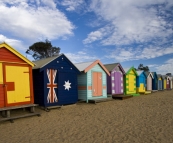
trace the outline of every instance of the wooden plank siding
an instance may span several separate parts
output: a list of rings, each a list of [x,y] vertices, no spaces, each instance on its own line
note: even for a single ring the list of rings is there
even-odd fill
[[[0,107],[4,107],[4,99],[5,101],[4,96],[4,89],[3,84],[0,84]]]
[[[79,100],[83,100],[87,101],[87,88],[85,90],[84,88],[82,89],[79,87],[87,87],[87,75],[88,74],[82,73],[80,75],[79,74],[77,79],[78,81],[78,98]]]
[[[0,48],[0,61],[6,62],[10,62],[23,63],[27,63],[24,61],[20,58],[7,49],[5,48]]]
[[[105,88],[107,84],[107,80],[106,77],[107,79],[105,71],[97,64],[98,65],[96,65],[87,72],[87,86],[91,86],[92,88],[92,83],[93,85],[92,80],[93,76],[92,78],[93,75],[91,74],[94,72],[98,72],[102,73],[102,96],[94,97],[93,96],[92,90],[88,90],[87,96],[88,94],[88,99],[103,98],[107,98],[107,88]]]

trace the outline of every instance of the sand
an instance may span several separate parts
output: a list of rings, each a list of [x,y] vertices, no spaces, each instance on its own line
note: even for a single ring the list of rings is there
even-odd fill
[[[49,112],[46,112],[38,108],[37,111],[41,112],[41,117],[36,116],[25,118],[15,120],[14,123],[6,122],[0,122],[0,142],[5,143],[49,143],[173,143],[173,89],[168,91],[161,91],[147,95],[143,95],[124,100],[117,100],[95,104],[78,103],[77,105],[69,106],[65,107],[61,109],[53,109]]]

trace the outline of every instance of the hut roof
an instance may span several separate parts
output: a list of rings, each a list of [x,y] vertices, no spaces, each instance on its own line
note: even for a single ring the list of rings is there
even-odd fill
[[[43,67],[51,62],[62,55],[61,53],[60,55],[47,58],[36,61],[32,61],[36,64],[36,66],[32,68],[34,69],[38,69]]]
[[[40,69],[47,65],[51,62],[59,57],[63,56],[68,59],[69,63],[69,64],[73,65],[78,72],[79,74],[80,72],[76,66],[63,54],[61,54],[56,56],[55,56],[43,59],[36,61],[33,62],[37,65],[36,66],[32,68],[35,69]]]
[[[110,75],[109,71],[105,68],[103,64],[98,60],[94,61],[86,62],[79,63],[76,63],[75,66],[81,71],[85,72],[86,73],[87,72],[93,67],[97,64],[99,64],[104,71],[109,75]]]
[[[127,74],[131,71],[129,70],[133,70],[135,73],[137,77],[138,75],[138,74],[134,68],[133,66],[129,68],[124,68],[125,73]]]
[[[109,70],[107,71],[111,71],[118,65],[120,64],[118,63],[113,63],[111,64],[107,64],[103,65]]]
[[[140,71],[136,71],[138,75],[138,76],[144,72],[143,70],[138,70]]]
[[[154,78],[152,72],[144,72],[148,78],[149,75],[151,75],[152,78]]]
[[[6,48],[7,49],[14,54],[20,58],[33,67],[34,65],[34,63],[29,60],[17,51],[9,45],[8,44],[4,42],[5,43],[1,43],[0,46],[0,48]]]

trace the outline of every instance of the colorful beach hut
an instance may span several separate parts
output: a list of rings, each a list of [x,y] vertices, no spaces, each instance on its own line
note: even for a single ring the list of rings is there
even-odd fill
[[[167,90],[171,89],[171,77],[167,75],[167,78],[166,89],[169,89]]]
[[[136,78],[138,75],[134,67],[130,67],[132,68],[124,68],[124,70],[126,74],[125,73],[124,83],[124,87],[125,93],[126,95],[130,95],[137,96],[141,94],[137,93],[136,88]]]
[[[125,72],[120,63],[114,63],[112,64],[108,64],[104,65],[109,72],[110,73],[110,77],[108,74],[107,77],[107,93],[110,94],[114,95],[117,94],[124,94],[124,81],[123,83]]]
[[[55,106],[59,106],[69,104],[73,104],[77,102],[78,101],[77,80],[77,76],[80,72],[68,58],[63,54],[60,55],[51,57],[44,59],[39,60],[34,62],[36,66],[34,67],[33,68],[33,81],[35,98],[35,103],[39,104],[41,106],[48,108],[54,108]]]
[[[164,91],[165,90],[167,89],[167,75],[162,75],[162,80],[163,78],[162,82],[162,86],[164,87],[162,87]]]
[[[99,60],[95,60],[97,61],[78,63],[74,65],[82,72],[80,73],[82,74],[78,75],[78,99],[81,100],[86,101],[88,104],[89,100],[95,100],[100,98],[104,99],[107,98],[107,80],[106,75],[109,75],[110,77],[110,73],[109,72]]]
[[[146,75],[147,78],[146,81],[147,86],[146,84],[146,90],[149,92],[153,91],[152,90],[152,79],[154,78],[152,73],[150,72],[144,72]]]
[[[161,74],[157,74],[158,80],[158,90],[163,90],[163,78]]]
[[[32,76],[32,68],[34,64],[9,45],[5,43],[1,43],[3,44],[0,44],[0,108],[7,107],[25,105],[34,103],[33,87]]]
[[[156,72],[152,72],[153,77],[152,82],[152,91],[157,91],[158,89],[158,77]]]
[[[143,70],[139,71],[136,71],[138,75],[136,79],[136,81],[137,93],[143,93],[143,95],[146,91],[146,77],[147,79],[146,75]]]

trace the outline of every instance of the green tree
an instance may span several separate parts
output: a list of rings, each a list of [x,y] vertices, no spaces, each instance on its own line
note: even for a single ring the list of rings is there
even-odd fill
[[[46,42],[37,42],[30,46],[29,49],[26,50],[26,53],[32,55],[32,57],[36,60],[37,60],[50,57],[57,55],[59,55],[60,51],[60,48],[58,47],[53,47],[50,41],[46,40],[44,41]]]

